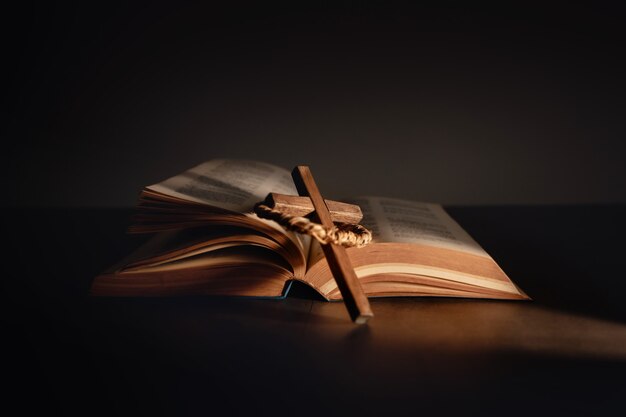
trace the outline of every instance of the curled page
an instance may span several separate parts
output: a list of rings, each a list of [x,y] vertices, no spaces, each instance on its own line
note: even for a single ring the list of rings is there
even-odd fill
[[[251,211],[255,203],[264,199],[268,193],[273,192],[285,194],[297,195],[297,191],[294,185],[289,171],[271,164],[254,161],[222,159],[215,159],[201,164],[183,173],[159,183],[146,187],[149,190],[166,195],[225,209],[243,213]]]

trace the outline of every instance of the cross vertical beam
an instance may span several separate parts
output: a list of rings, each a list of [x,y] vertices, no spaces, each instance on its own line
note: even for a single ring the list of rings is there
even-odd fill
[[[344,301],[352,320],[358,324],[366,323],[373,315],[369,302],[362,289],[351,263],[345,248],[338,244],[321,245],[331,271],[341,293]],[[314,180],[309,166],[297,166],[291,174],[299,194],[310,198],[314,208],[313,219],[328,228],[333,227],[333,222],[328,208]]]

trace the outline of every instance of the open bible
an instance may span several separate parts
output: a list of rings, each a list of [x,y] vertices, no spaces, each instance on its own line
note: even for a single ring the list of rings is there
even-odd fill
[[[158,296],[194,294],[270,297],[286,296],[293,280],[301,281],[313,288],[328,300],[340,300],[341,295],[318,242],[309,237],[287,231],[273,221],[262,219],[252,212],[253,206],[271,192],[297,195],[289,170],[265,163],[254,161],[219,159],[203,163],[181,174],[145,188],[140,195],[136,217],[130,231],[134,233],[154,233],[153,237],[130,256],[96,278],[92,285],[92,294],[104,296]],[[528,299],[495,262],[439,205],[379,197],[357,197],[343,200],[362,207],[363,225],[373,232],[373,243],[361,248],[349,248],[347,252],[366,296],[438,296],[507,299]]]

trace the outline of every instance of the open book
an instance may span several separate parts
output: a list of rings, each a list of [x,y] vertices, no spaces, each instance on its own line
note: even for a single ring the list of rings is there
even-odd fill
[[[287,231],[272,221],[259,218],[252,211],[254,204],[264,199],[269,192],[298,195],[289,171],[267,163],[252,161],[219,159],[206,162],[170,179],[147,187],[142,191],[135,223],[130,232],[154,233],[154,237],[123,261],[95,279],[92,285],[92,294],[112,296],[155,296],[197,294],[273,297],[285,296],[294,280],[302,281],[316,290],[327,300],[340,300],[341,296],[317,240]],[[349,248],[347,252],[365,293],[369,296],[442,296],[505,299],[528,299],[492,259],[439,205],[376,197],[358,197],[342,201],[359,205],[363,213],[362,224],[373,232],[373,242],[362,248]]]

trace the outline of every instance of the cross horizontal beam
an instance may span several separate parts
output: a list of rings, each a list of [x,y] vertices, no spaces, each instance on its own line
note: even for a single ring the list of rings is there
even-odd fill
[[[310,197],[302,196],[294,196],[275,193],[271,193],[266,197],[265,204],[269,207],[278,210],[287,215],[304,217],[311,216],[315,209]],[[333,222],[337,222],[353,224],[359,224],[363,217],[360,207],[356,205],[329,200],[324,200],[329,211]]]

